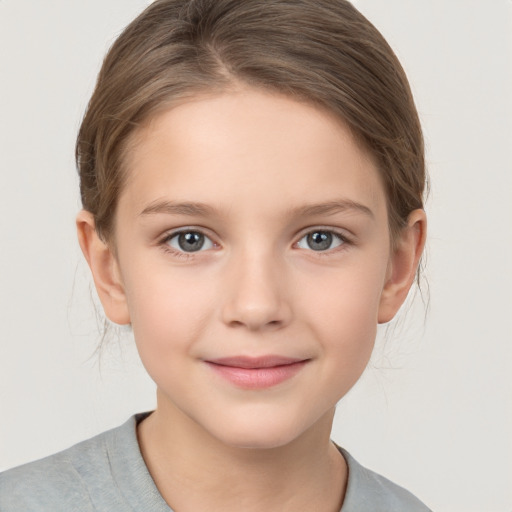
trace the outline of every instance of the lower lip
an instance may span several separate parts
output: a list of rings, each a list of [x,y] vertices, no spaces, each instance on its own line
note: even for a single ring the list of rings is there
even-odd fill
[[[305,365],[308,362],[305,360],[294,363],[272,367],[258,368],[244,368],[220,365],[215,363],[207,362],[208,366],[219,375],[225,379],[238,387],[246,389],[263,389],[275,386],[295,376]]]

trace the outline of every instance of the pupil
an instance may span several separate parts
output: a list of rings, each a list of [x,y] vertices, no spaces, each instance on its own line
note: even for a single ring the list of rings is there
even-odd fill
[[[181,249],[187,252],[191,252],[198,251],[203,246],[204,242],[204,237],[201,233],[193,232],[188,232],[186,233],[182,233],[179,235],[178,242]]]
[[[308,235],[307,241],[310,248],[314,250],[319,251],[327,249],[331,246],[332,242],[332,234],[327,232],[315,232]]]

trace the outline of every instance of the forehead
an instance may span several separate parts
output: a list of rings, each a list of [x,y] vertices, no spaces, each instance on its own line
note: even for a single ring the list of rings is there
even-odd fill
[[[140,210],[156,199],[191,200],[227,207],[247,209],[258,207],[262,215],[268,210],[290,209],[298,203],[316,203],[342,197],[349,200],[367,203],[377,213],[385,213],[385,200],[383,187],[375,165],[369,153],[358,144],[347,126],[332,114],[311,105],[280,95],[249,89],[210,96],[200,96],[160,113],[135,134],[125,160],[127,179],[120,201]]]

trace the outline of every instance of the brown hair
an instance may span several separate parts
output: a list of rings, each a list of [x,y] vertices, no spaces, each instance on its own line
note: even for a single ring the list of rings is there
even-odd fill
[[[78,136],[76,154],[83,207],[94,215],[97,232],[106,240],[111,236],[118,197],[124,183],[123,160],[131,137],[137,128],[159,111],[198,93],[225,90],[238,83],[278,92],[319,105],[341,118],[375,158],[386,190],[391,234],[393,240],[406,222],[410,211],[422,207],[426,178],[422,132],[407,78],[396,56],[377,29],[346,0],[167,0],[157,0],[128,25],[107,54]]]

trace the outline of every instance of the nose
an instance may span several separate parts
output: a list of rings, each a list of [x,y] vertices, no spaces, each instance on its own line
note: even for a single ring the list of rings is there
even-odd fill
[[[276,330],[285,326],[290,322],[292,314],[290,302],[287,297],[289,291],[286,282],[286,276],[277,258],[269,254],[259,254],[253,253],[230,260],[228,275],[225,283],[222,313],[224,323],[232,327],[244,327],[250,331],[271,330]]]

